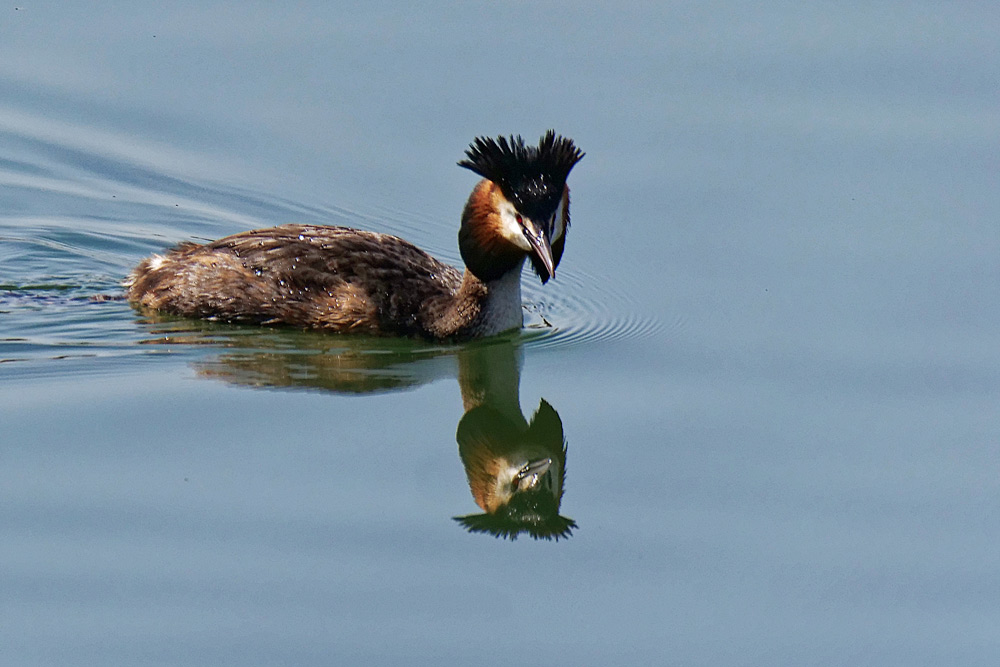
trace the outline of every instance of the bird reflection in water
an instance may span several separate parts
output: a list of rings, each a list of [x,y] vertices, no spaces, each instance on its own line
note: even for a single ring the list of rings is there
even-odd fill
[[[410,340],[326,335],[288,330],[262,330],[223,324],[147,316],[154,325],[146,344],[169,345],[198,345],[224,349],[192,363],[200,376],[243,386],[302,388],[345,394],[379,393],[413,388],[455,374],[456,359],[464,412],[455,433],[472,496],[482,512],[453,518],[470,532],[485,533],[513,540],[524,534],[537,539],[560,539],[569,537],[577,523],[559,514],[566,468],[566,444],[562,423],[557,411],[543,398],[529,421],[522,413],[518,394],[524,334],[518,333],[456,346]]]
[[[459,380],[465,412],[459,423],[456,436],[473,497],[484,513],[455,517],[457,521],[471,532],[481,532],[512,539],[525,532],[534,538],[557,539],[568,537],[576,526],[575,521],[559,515],[565,476],[566,444],[561,420],[555,409],[543,399],[529,422],[524,418],[519,401],[520,348],[509,342],[470,345],[459,353]]]

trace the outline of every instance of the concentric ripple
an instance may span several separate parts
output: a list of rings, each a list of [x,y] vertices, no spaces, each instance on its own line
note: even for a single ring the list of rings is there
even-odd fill
[[[622,286],[601,276],[564,269],[558,276],[559,290],[546,289],[525,280],[527,318],[525,331],[529,347],[536,349],[567,347],[620,340],[667,336],[671,337],[685,327],[685,321],[679,318],[668,324],[657,318],[643,313],[641,307]]]

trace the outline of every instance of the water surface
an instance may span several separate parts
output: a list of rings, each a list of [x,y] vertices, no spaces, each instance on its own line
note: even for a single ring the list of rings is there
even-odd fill
[[[153,8],[75,2],[0,9],[0,545],[0,643],[10,664],[482,664],[884,665],[993,664],[1000,649],[997,571],[1000,416],[1000,232],[997,12],[985,5],[883,4],[658,5],[358,6],[176,3]],[[544,287],[525,273],[526,331],[485,345],[463,346],[339,337],[163,318],[135,312],[120,299],[122,278],[140,259],[171,245],[279,223],[342,224],[398,234],[456,264],[458,217],[475,177],[454,165],[474,135],[520,133],[531,141],[550,127],[575,139],[588,155],[572,172],[573,223],[558,278]],[[549,454],[564,472],[557,539],[495,538],[453,520],[482,513],[475,445],[504,453],[523,441]]]

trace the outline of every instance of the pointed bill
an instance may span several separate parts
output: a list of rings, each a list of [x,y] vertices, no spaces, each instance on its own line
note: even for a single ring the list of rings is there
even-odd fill
[[[545,270],[547,275],[541,275],[543,284],[549,279],[554,277],[555,268],[549,236],[545,226],[538,223],[528,218],[523,218],[523,233],[531,246],[536,256]]]

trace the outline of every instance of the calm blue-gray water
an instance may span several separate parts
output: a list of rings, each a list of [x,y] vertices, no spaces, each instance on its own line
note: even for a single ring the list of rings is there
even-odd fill
[[[1000,650],[1000,10],[991,3],[439,3],[38,3],[0,7],[0,665],[994,665]],[[476,177],[454,165],[475,135],[521,134],[532,142],[550,127],[574,139],[587,154],[571,175],[573,222],[558,277],[544,287],[525,270],[526,331],[478,347],[367,339],[179,320],[134,312],[120,297],[122,279],[140,259],[177,243],[289,222],[341,224],[397,234],[456,264],[458,216]],[[476,445],[501,448],[523,440],[551,452],[564,479],[556,540],[498,537],[474,530],[482,482],[472,465]]]

